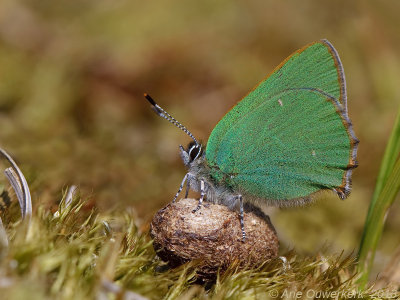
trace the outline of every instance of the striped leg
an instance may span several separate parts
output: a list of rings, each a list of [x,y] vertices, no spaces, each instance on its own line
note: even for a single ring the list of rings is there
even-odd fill
[[[192,212],[194,213],[198,211],[201,207],[204,199],[205,193],[205,184],[203,180],[201,180],[200,185],[201,195],[199,200],[198,205]]]
[[[174,203],[181,192],[183,188],[183,186],[186,180],[187,180],[188,174],[186,174],[183,179],[178,191],[173,199],[172,203],[173,202]]]
[[[240,222],[242,234],[242,242],[245,242],[246,238],[246,235],[244,227],[244,213],[243,200],[242,195],[238,195],[237,197],[239,198],[240,204]]]
[[[188,180],[187,179],[186,186],[185,198],[187,198],[189,193],[190,187],[190,181]]]

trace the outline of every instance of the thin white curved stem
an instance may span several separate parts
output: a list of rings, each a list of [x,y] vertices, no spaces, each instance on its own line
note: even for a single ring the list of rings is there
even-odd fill
[[[26,180],[23,174],[15,162],[9,154],[4,150],[0,147],[0,154],[2,154],[10,164],[12,168],[7,168],[4,172],[15,192],[20,204],[22,217],[24,220],[27,216],[30,219],[32,213],[32,204],[30,191]]]

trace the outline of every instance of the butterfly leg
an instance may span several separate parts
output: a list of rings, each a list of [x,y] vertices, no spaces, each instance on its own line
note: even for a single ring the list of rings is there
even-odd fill
[[[187,198],[189,193],[190,187],[190,182],[191,181],[187,180],[186,185],[185,198]]]
[[[201,207],[204,199],[205,193],[205,184],[203,180],[201,180],[200,183],[200,191],[201,193],[200,198],[198,204],[198,205],[192,212],[194,213],[198,211]]]
[[[188,177],[188,174],[186,174],[183,179],[178,191],[173,199],[172,203],[173,202],[174,203],[181,192],[183,188],[184,184]]]
[[[238,195],[237,197],[239,198],[240,206],[240,222],[242,234],[242,241],[245,242],[246,236],[245,230],[244,227],[244,213],[243,200],[242,195]]]

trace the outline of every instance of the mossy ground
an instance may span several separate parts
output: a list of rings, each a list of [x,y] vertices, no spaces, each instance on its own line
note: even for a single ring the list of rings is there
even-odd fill
[[[284,255],[285,259],[278,258],[267,261],[255,269],[237,270],[235,263],[223,274],[219,275],[215,282],[203,282],[196,278],[196,261],[173,269],[157,258],[147,231],[141,232],[135,223],[136,218],[133,212],[129,210],[101,213],[83,198],[76,196],[68,207],[62,200],[56,211],[51,211],[48,207],[40,206],[35,209],[31,222],[18,220],[19,209],[12,205],[7,209],[7,218],[4,222],[9,242],[2,241],[0,271],[0,287],[2,299],[249,299],[294,299],[333,298],[339,294],[341,299],[372,299],[382,295],[384,300],[398,294],[387,289],[376,290],[370,289],[359,291],[356,282],[358,276],[354,269],[355,263],[354,256],[341,254],[326,256],[319,254],[312,256],[296,255],[295,251],[285,251]]]

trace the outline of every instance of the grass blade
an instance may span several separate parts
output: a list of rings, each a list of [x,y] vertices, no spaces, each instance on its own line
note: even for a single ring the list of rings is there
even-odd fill
[[[373,263],[376,249],[382,233],[386,216],[390,207],[399,191],[400,187],[400,161],[399,157],[400,147],[400,109],[396,121],[389,140],[381,165],[380,171],[378,175],[377,182],[371,203],[368,211],[358,255],[358,269],[361,275],[359,282],[362,287],[366,285]]]

